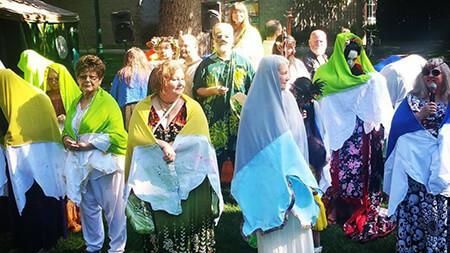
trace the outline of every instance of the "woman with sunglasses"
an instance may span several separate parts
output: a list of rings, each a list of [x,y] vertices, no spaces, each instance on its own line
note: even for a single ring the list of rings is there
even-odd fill
[[[448,198],[450,194],[450,155],[450,121],[448,104],[450,95],[450,68],[441,58],[433,58],[428,60],[416,82],[414,88],[401,103],[394,116],[388,142],[387,159],[385,164],[384,191],[390,195],[388,215],[395,215],[398,227],[397,234],[397,252],[448,252],[449,245]]]

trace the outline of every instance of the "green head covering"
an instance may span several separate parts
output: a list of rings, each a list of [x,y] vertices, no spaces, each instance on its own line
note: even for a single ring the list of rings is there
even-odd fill
[[[337,35],[332,55],[327,63],[319,67],[314,77],[314,81],[321,80],[325,84],[322,90],[324,96],[339,92],[344,90],[367,82],[370,78],[369,72],[376,72],[365,52],[363,46],[362,41],[359,37],[352,33],[347,32],[345,33],[341,33]],[[347,63],[347,59],[344,55],[345,48],[350,41],[355,41],[361,48],[361,52],[357,59],[356,63],[362,67],[364,74],[360,75],[353,75]]]
[[[91,133],[103,133],[109,135],[111,145],[107,151],[112,153],[124,155],[126,153],[127,139],[127,134],[124,127],[121,111],[118,105],[112,96],[101,88],[100,87],[94,96],[90,105],[83,117],[81,121],[78,134],[81,135]],[[71,104],[70,108],[67,112],[64,129],[64,135],[68,135],[72,138],[76,140],[77,138],[72,126],[72,122],[76,112],[76,108],[81,96],[80,96]]]
[[[36,52],[30,49],[28,49],[21,52],[20,59],[17,66],[21,69],[24,74],[23,79],[33,85],[42,89],[42,83],[44,79],[44,74],[45,70],[53,61],[48,59]]]
[[[69,72],[64,65],[57,63],[51,63],[47,68],[45,72],[42,89],[46,92],[48,88],[47,79],[49,68],[53,69],[58,75],[59,79],[59,88],[65,111],[69,111],[70,105],[82,94],[77,84]]]

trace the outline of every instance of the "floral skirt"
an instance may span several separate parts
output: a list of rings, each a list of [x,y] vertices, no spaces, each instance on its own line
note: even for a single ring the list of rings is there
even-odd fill
[[[182,214],[175,216],[163,211],[152,211],[153,218],[155,226],[155,232],[148,237],[145,243],[144,252],[159,253],[167,252],[168,253],[211,253],[215,252],[214,226],[214,217],[217,217],[217,214],[213,212],[212,196],[213,192],[207,178],[203,183],[195,189],[189,193],[188,199],[182,202]]]
[[[344,233],[354,240],[365,241],[388,235],[396,226],[385,217],[379,216],[380,206],[383,199],[383,195],[381,191],[381,184],[384,168],[382,152],[384,134],[382,128],[378,131],[374,130],[367,135],[364,131],[364,122],[357,117],[356,126],[352,135],[343,145],[339,150],[333,152],[331,162],[331,167],[332,185],[327,191],[323,198],[329,219],[330,224],[337,223],[343,225]]]
[[[398,226],[397,235],[397,244],[396,246],[397,252],[403,253],[424,252],[434,252],[447,253],[450,240],[448,232],[450,228],[448,222],[450,213],[448,211],[449,205],[448,198],[440,195],[433,195],[427,192],[425,186],[408,177],[408,182],[409,188],[406,196],[402,203],[398,206],[397,214],[397,222]]]

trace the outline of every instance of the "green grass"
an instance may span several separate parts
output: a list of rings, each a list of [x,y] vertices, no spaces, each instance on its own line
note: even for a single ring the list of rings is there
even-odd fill
[[[218,253],[256,253],[257,251],[248,246],[247,242],[243,240],[240,230],[242,220],[242,216],[239,207],[235,204],[229,203],[225,205],[224,212],[215,231],[216,233],[216,248]],[[324,249],[323,253],[353,253],[357,252],[372,253],[388,253],[395,252],[395,238],[393,234],[389,235],[388,237],[365,243],[364,244],[352,241],[345,237],[340,227],[336,226],[331,226],[321,233],[321,238]],[[77,253],[82,252],[84,248],[84,244],[81,233],[71,233],[66,239],[60,240],[58,244],[52,252],[57,253]],[[143,237],[132,230],[131,227],[128,227],[128,237],[126,253],[141,253],[143,245]],[[0,235],[0,252],[8,252],[21,253],[18,251],[11,251],[11,240],[10,235]],[[107,242],[105,242],[104,253],[107,249]]]

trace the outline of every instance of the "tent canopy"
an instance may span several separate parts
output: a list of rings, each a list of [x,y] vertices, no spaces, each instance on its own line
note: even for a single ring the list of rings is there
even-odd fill
[[[42,1],[36,0],[2,0],[0,3],[0,15],[2,18],[9,19],[16,21],[20,21],[40,23],[55,23],[78,22],[79,20],[79,14],[54,6],[48,4]]]

